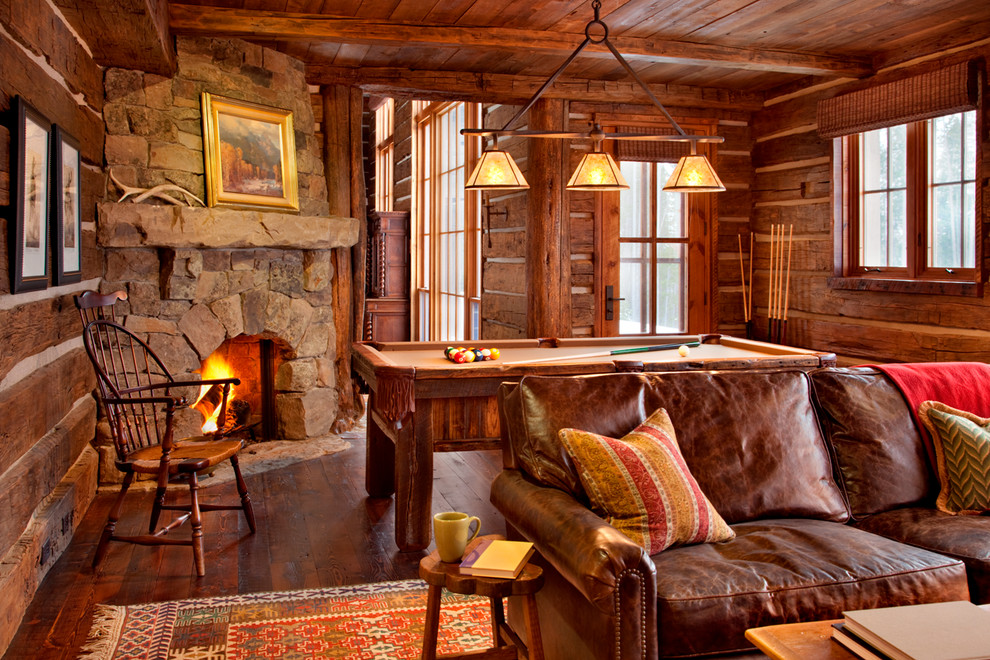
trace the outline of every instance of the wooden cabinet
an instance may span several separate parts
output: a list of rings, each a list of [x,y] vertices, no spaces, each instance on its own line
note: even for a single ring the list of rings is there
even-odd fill
[[[364,341],[408,341],[410,337],[410,301],[409,296],[410,274],[410,251],[409,244],[410,214],[406,212],[385,212],[371,211],[369,215],[367,288],[364,315]]]

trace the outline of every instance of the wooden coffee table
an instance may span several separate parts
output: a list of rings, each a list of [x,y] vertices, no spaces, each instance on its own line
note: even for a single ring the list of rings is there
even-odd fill
[[[750,629],[745,632],[745,637],[767,656],[776,660],[859,660],[857,656],[840,644],[831,640],[832,624],[842,621],[834,620],[774,625]],[[980,605],[985,609],[990,610],[990,605]]]
[[[776,660],[858,660],[857,657],[840,644],[831,640],[832,624],[842,620],[829,620],[802,623],[782,624],[749,629],[745,633],[746,638],[767,656]]]

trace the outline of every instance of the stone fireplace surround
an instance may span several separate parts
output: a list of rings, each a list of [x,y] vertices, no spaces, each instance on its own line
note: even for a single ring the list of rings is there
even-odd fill
[[[145,338],[177,378],[196,377],[202,361],[227,340],[243,336],[274,339],[281,348],[281,363],[275,375],[277,434],[280,439],[316,439],[329,433],[337,411],[334,371],[335,349],[332,300],[332,249],[352,246],[358,239],[358,220],[331,216],[310,216],[216,208],[197,208],[120,203],[99,204],[97,243],[106,251],[107,267],[103,290],[127,290],[125,326]],[[179,432],[195,434],[202,421],[200,413],[189,408],[181,418]]]

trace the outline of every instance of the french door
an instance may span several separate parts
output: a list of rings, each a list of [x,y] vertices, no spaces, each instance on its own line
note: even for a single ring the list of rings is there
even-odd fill
[[[663,193],[662,187],[676,165],[672,162],[621,161],[620,167],[631,188],[621,193],[603,193],[601,211],[602,263],[597,320],[601,335],[608,336],[709,332],[712,328],[711,298],[712,250],[710,234],[712,207],[710,194]]]

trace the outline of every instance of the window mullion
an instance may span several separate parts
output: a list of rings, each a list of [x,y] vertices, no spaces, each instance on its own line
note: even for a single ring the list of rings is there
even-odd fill
[[[908,126],[907,132],[908,142],[908,212],[907,216],[908,248],[908,277],[914,279],[921,277],[927,270],[930,247],[928,239],[928,188],[927,184],[928,158],[927,132],[925,128],[925,122],[914,122]]]

